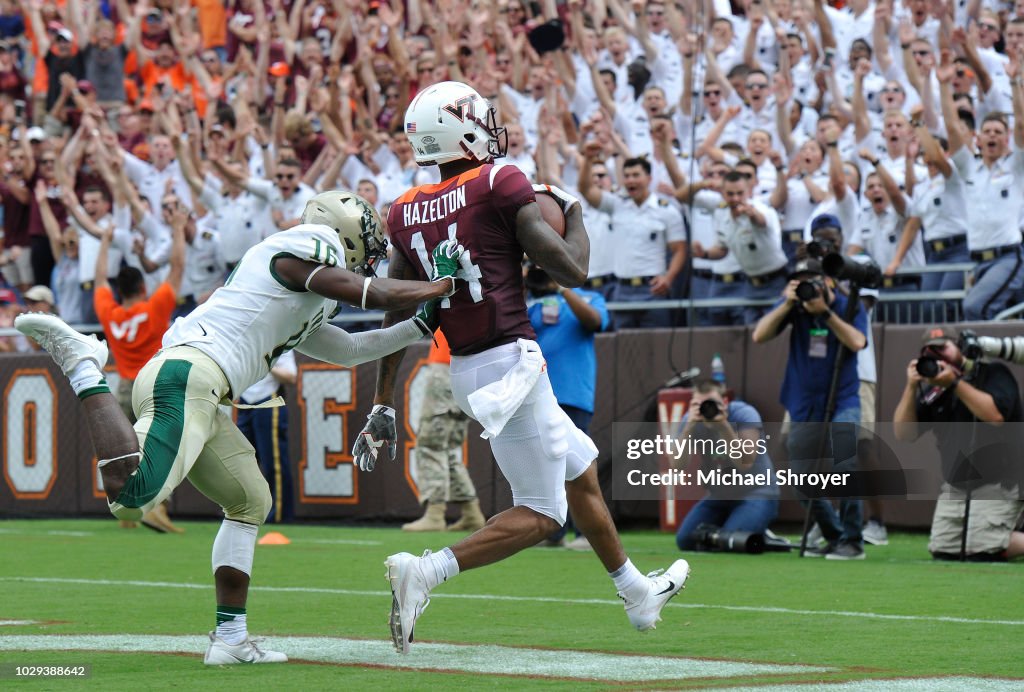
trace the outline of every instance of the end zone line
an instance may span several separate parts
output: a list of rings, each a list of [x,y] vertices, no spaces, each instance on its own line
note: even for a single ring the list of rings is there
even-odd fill
[[[797,609],[766,606],[739,606],[718,604],[684,603],[673,601],[666,605],[671,608],[728,610],[741,612],[792,615],[859,618],[868,619],[919,622],[936,622],[977,625],[1024,626],[1024,620],[998,620],[942,616],[893,614],[847,611]],[[102,586],[131,586],[145,588],[168,588],[212,590],[213,584],[186,583],[153,581],[42,577],[0,577],[0,582],[57,583]],[[495,594],[442,593],[432,592],[431,598],[543,603],[574,605],[615,605],[621,607],[622,602],[618,599],[576,599],[536,596],[518,596]],[[306,593],[369,597],[391,598],[391,591],[341,589],[318,587],[250,586],[250,590],[277,593]]]

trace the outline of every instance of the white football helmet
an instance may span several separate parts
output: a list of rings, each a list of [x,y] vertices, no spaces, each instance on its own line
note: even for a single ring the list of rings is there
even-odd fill
[[[474,160],[484,163],[505,156],[507,149],[507,135],[504,128],[497,127],[495,109],[471,87],[461,82],[446,81],[431,85],[419,92],[410,105],[405,115],[405,132],[414,150],[416,163],[423,167],[462,159]]]
[[[328,226],[337,233],[347,269],[366,276],[375,276],[375,267],[387,254],[388,242],[384,234],[382,221],[376,209],[363,198],[349,191],[335,190],[320,193],[308,201],[301,217],[301,222]]]

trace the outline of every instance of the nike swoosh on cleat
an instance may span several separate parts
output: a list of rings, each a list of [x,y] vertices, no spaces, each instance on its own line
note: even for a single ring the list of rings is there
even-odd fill
[[[674,582],[669,581],[669,584],[667,588],[655,595],[662,595],[668,593],[676,588]]]

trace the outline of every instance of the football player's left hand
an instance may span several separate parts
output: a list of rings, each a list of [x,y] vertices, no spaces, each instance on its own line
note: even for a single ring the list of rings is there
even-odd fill
[[[440,303],[441,299],[433,299],[424,303],[413,318],[424,333],[424,336],[431,336],[440,327]]]
[[[535,192],[549,195],[558,203],[564,215],[569,211],[574,204],[579,204],[578,198],[555,186],[544,184],[533,184],[533,188]]]
[[[373,470],[382,448],[386,445],[390,460],[394,460],[397,452],[397,434],[394,409],[383,405],[375,405],[368,417],[368,422],[360,432],[353,447],[352,452],[354,463],[362,471],[369,472]]]
[[[442,241],[432,252],[433,266],[433,271],[430,281],[435,282],[450,278],[452,286],[450,291],[443,297],[449,297],[455,293],[455,278],[459,268],[459,258],[464,251],[463,247],[454,240],[449,239]]]

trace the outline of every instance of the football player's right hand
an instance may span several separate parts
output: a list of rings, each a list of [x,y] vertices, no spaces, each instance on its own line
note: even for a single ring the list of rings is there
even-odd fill
[[[386,445],[390,460],[394,460],[397,452],[397,434],[394,409],[383,405],[375,405],[368,417],[368,421],[358,436],[352,450],[354,464],[362,471],[369,472],[373,470],[382,448]]]
[[[453,280],[451,290],[443,296],[448,298],[455,293],[455,278],[459,268],[459,258],[464,251],[463,247],[454,240],[449,239],[442,241],[432,252],[433,266],[433,271],[430,282],[435,282],[450,278]]]
[[[563,190],[553,185],[543,184],[533,184],[533,188],[535,192],[549,195],[558,203],[564,215],[569,211],[574,204],[579,204],[578,198]]]

